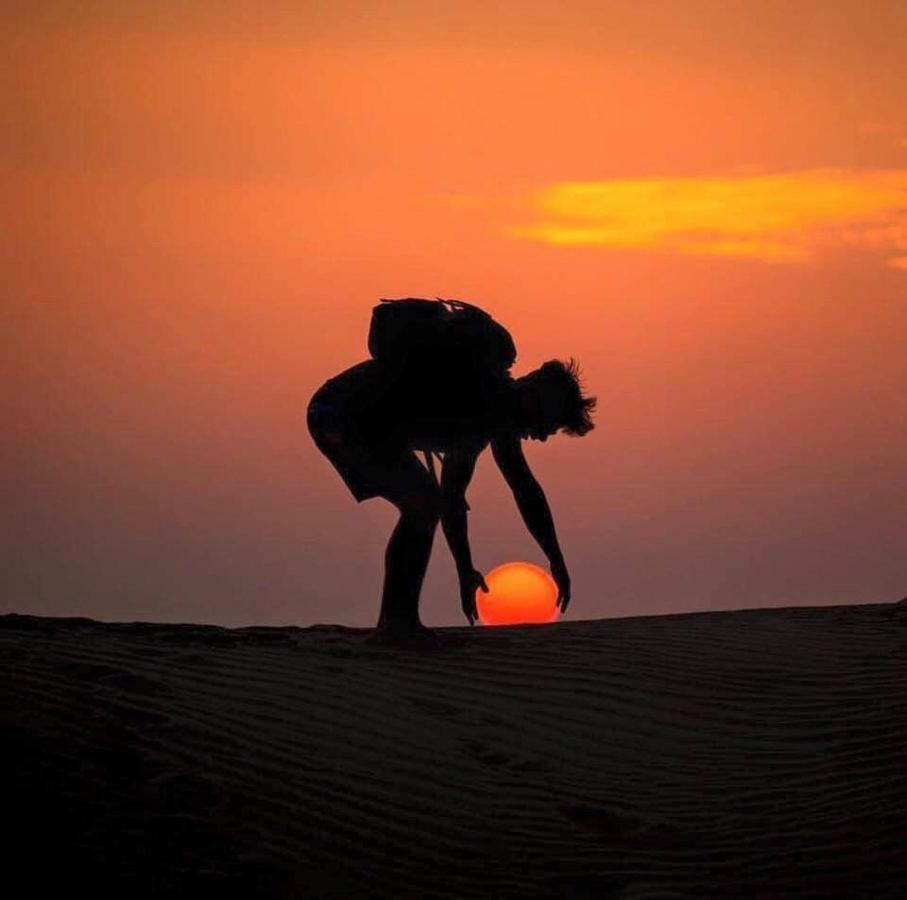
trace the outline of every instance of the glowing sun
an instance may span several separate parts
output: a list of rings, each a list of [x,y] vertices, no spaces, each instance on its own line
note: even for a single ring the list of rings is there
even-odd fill
[[[476,600],[481,624],[488,625],[553,622],[558,618],[557,600],[558,592],[555,582],[545,570],[536,565],[526,562],[509,562],[494,568],[484,577],[490,592],[477,590]]]

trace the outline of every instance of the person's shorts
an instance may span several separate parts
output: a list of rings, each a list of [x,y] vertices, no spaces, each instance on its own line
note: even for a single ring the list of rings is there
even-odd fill
[[[332,401],[328,393],[319,391],[312,397],[307,410],[307,426],[316,445],[332,464],[358,502],[378,496],[394,499],[405,493],[417,491],[437,491],[437,481],[420,462],[413,451],[405,447],[372,446],[364,442],[355,429],[346,420],[342,411]]]

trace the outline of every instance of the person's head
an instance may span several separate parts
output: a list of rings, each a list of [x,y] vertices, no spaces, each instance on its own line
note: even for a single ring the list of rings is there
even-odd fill
[[[560,429],[572,436],[583,436],[595,427],[590,416],[596,405],[596,397],[583,397],[579,366],[572,357],[568,362],[549,360],[537,369],[516,380],[518,400],[517,426],[522,437],[544,441]]]

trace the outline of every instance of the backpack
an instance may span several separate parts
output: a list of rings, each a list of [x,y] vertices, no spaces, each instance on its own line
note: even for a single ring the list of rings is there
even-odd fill
[[[429,389],[438,407],[455,408],[464,402],[468,405],[471,392],[480,391],[488,380],[509,378],[509,370],[516,360],[516,348],[509,332],[480,307],[462,301],[441,299],[404,298],[383,300],[373,308],[368,339],[368,348],[372,357],[382,365],[395,382],[416,385],[416,391]],[[433,477],[438,481],[431,450],[425,452],[426,463]]]
[[[450,373],[456,376],[504,376],[516,360],[515,345],[508,331],[480,308],[464,301],[436,299],[405,298],[401,299],[384,299],[373,308],[368,339],[370,355],[393,371],[406,370],[409,374],[430,377],[442,373]]]

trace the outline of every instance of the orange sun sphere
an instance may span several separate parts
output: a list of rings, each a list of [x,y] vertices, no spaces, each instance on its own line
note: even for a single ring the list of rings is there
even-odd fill
[[[535,623],[548,623],[556,620],[559,614],[556,604],[558,593],[556,584],[548,572],[536,565],[526,562],[510,562],[498,566],[484,577],[489,590],[488,594],[478,588],[476,599],[480,621],[484,625]]]

